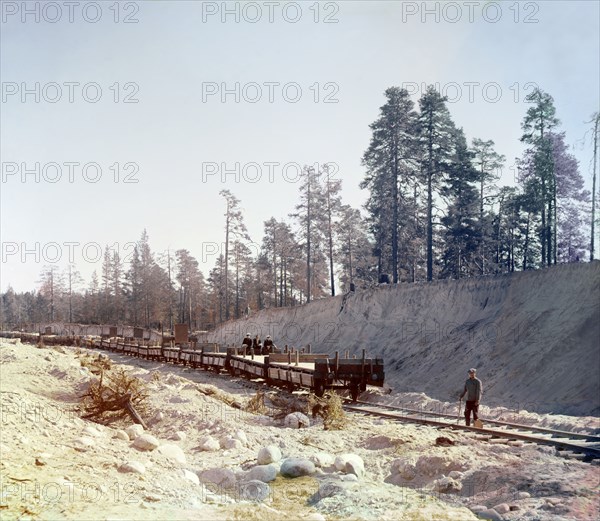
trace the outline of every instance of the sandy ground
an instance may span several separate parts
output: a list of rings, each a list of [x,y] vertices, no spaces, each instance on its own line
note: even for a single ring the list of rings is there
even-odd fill
[[[552,448],[529,445],[521,447],[482,442],[469,435],[354,415],[347,429],[327,432],[318,418],[305,428],[293,429],[267,415],[256,415],[233,408],[198,391],[200,385],[213,384],[240,401],[246,402],[256,393],[241,381],[179,366],[127,358],[111,353],[111,358],[148,383],[151,393],[146,419],[159,447],[142,451],[122,432],[130,423],[102,426],[80,418],[78,400],[95,377],[80,362],[86,351],[73,348],[42,348],[5,341],[0,344],[1,423],[0,438],[0,519],[65,519],[94,520],[143,519],[162,520],[197,519],[340,520],[477,520],[475,512],[484,511],[483,517],[510,520],[594,520],[600,517],[599,493],[600,466],[560,456]],[[279,474],[261,498],[248,493],[248,472],[257,466],[258,450],[268,445],[278,446],[284,458],[304,458],[317,463],[313,473],[300,478],[284,478]],[[579,430],[599,428],[595,419],[530,413],[519,409],[520,419],[533,423]],[[386,395],[375,389],[365,394],[370,400],[449,410],[456,404],[436,401],[421,393]],[[364,473],[334,466],[334,460],[350,452],[364,461]],[[515,414],[515,410],[484,408],[484,416],[503,418]],[[216,469],[232,481],[227,488],[218,485],[207,470]],[[447,437],[454,445],[436,445],[439,436]],[[203,450],[212,439],[212,450]]]

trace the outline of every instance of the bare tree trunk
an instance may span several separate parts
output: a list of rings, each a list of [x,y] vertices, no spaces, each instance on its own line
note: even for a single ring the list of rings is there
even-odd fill
[[[595,239],[595,215],[596,193],[596,184],[597,162],[598,138],[598,128],[600,120],[600,112],[595,114],[594,132],[593,175],[592,198],[591,228],[590,258],[590,262],[594,260]]]

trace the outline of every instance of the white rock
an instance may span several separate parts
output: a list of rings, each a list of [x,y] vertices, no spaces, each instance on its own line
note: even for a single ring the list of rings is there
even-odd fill
[[[103,435],[102,434],[99,430],[94,427],[90,425],[87,425],[83,430],[83,434],[95,437],[99,437]]]
[[[85,451],[98,443],[93,439],[88,436],[81,436],[74,439],[73,443],[75,450]]]
[[[183,451],[179,446],[172,444],[163,444],[158,447],[157,451],[172,460],[173,460],[182,465],[186,465],[186,459],[185,455]]]
[[[473,505],[468,508],[473,512],[476,513],[487,510],[487,507],[483,505]]]
[[[138,424],[134,424],[126,428],[125,431],[128,435],[130,440],[134,440],[144,432],[144,430],[143,426]]]
[[[319,513],[312,513],[307,516],[302,518],[303,521],[326,521],[326,517],[323,515]]]
[[[334,462],[336,469],[345,473],[351,473],[355,475],[360,478],[364,473],[364,463],[361,457],[355,454],[347,453],[336,457]]]
[[[123,463],[118,469],[119,472],[128,473],[136,473],[143,474],[145,471],[145,466],[141,463],[137,461],[128,461],[130,462]]]
[[[158,423],[162,421],[165,417],[164,413],[161,411],[157,411],[149,421],[148,423],[152,424],[153,425]]]
[[[181,431],[176,431],[171,438],[177,441],[182,441],[186,440],[187,436],[187,435],[185,432]]]
[[[517,494],[518,499],[526,499],[531,497],[531,494],[523,491],[524,492],[518,492],[518,496]]]
[[[226,436],[220,439],[220,444],[221,448],[226,449],[239,449],[243,447],[243,446],[242,442],[238,439],[234,438],[230,436]]]
[[[237,430],[233,435],[232,437],[235,439],[239,440],[244,446],[248,446],[248,440],[245,432],[241,430]]]
[[[198,475],[186,469],[183,469],[182,472],[184,478],[188,480],[197,485],[201,483],[200,482]]]
[[[275,445],[269,445],[260,449],[257,458],[257,462],[261,465],[265,465],[270,463],[277,462],[281,460],[282,456],[280,449]]]
[[[494,509],[489,509],[478,512],[477,515],[479,518],[484,519],[491,521],[503,521],[503,519],[501,515],[497,513]]]
[[[284,419],[284,426],[290,428],[296,429],[310,426],[310,419],[304,414],[300,412],[295,412],[287,415]]]
[[[201,450],[206,451],[214,451],[219,450],[220,446],[219,441],[211,436],[207,436],[200,439],[199,444]]]
[[[495,506],[493,508],[497,513],[502,514],[508,513],[510,511],[510,507],[507,503],[503,503]]]
[[[316,467],[328,467],[334,465],[335,458],[330,454],[322,452],[312,455],[309,459],[314,463]]]
[[[156,437],[146,433],[139,436],[134,440],[133,445],[137,449],[146,451],[147,450],[153,450],[158,447],[160,443]]]
[[[128,441],[130,440],[129,436],[124,430],[120,429],[118,429],[115,433],[115,434],[114,438],[123,440]]]

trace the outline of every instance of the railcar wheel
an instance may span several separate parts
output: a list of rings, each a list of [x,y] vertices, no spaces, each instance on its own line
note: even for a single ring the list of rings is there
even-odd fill
[[[325,389],[325,384],[322,382],[316,382],[314,388],[314,392],[317,397],[323,397]]]
[[[359,384],[353,381],[350,385],[350,390],[352,401],[355,402],[357,401],[360,393],[359,388]]]

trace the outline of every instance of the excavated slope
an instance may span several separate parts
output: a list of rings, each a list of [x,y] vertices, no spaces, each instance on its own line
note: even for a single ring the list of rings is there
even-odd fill
[[[589,264],[561,265],[542,270],[461,280],[443,280],[430,283],[383,285],[377,288],[319,300],[293,308],[273,308],[260,311],[246,319],[228,322],[208,335],[208,340],[238,346],[245,333],[271,335],[277,347],[311,345],[313,352],[360,354],[364,347],[369,355],[383,358],[386,366],[386,383],[396,392],[423,392],[434,398],[452,401],[456,399],[470,367],[476,367],[484,386],[484,404],[536,411],[600,416],[600,261]]]

